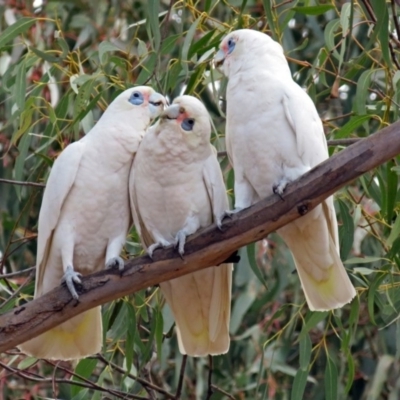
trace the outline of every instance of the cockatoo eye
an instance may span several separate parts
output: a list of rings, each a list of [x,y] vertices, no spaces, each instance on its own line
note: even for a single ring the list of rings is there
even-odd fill
[[[228,47],[228,54],[230,54],[234,49],[236,44],[234,40],[231,38],[230,38],[227,43]]]
[[[186,131],[192,131],[195,124],[195,120],[192,118],[186,118],[182,121],[181,125],[182,129],[184,129]]]
[[[136,91],[132,93],[128,101],[134,105],[139,105],[143,104],[144,100],[143,94],[141,92],[137,91]]]

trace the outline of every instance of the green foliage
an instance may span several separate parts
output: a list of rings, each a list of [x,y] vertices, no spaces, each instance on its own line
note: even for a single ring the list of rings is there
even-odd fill
[[[37,8],[0,3],[0,261],[3,274],[18,273],[0,278],[1,314],[32,298],[34,288],[30,274],[17,274],[35,265],[37,221],[42,191],[41,186],[30,186],[28,182],[45,183],[53,160],[65,146],[87,133],[110,102],[124,89],[133,85],[149,84],[172,99],[182,92],[199,96],[210,112],[214,126],[213,141],[218,150],[224,151],[224,91],[227,84],[209,63],[222,37],[232,29],[247,27],[267,32],[283,45],[295,79],[312,97],[320,113],[328,140],[362,138],[396,121],[399,116],[400,91],[398,7],[394,1],[364,0],[344,3],[337,1],[236,0],[228,2],[217,0],[173,2],[154,0],[64,2],[55,0]],[[399,365],[400,347],[400,251],[399,162],[397,158],[362,177],[336,194],[342,258],[359,294],[351,304],[333,312],[315,313],[308,311],[291,256],[281,239],[276,235],[240,251],[241,259],[234,272],[231,331],[232,343],[228,354],[213,358],[213,399],[396,399],[400,397]],[[173,398],[179,385],[182,357],[179,353],[171,314],[157,288],[149,289],[103,306],[104,348],[102,355],[83,360],[77,364],[40,362],[11,351],[1,357],[2,399],[13,399],[31,395],[35,398],[56,397],[61,399],[140,398]],[[208,399],[208,359],[188,359],[181,399]],[[141,247],[133,230],[126,244],[126,256],[139,254]],[[229,192],[233,196],[232,173],[226,157],[220,157]],[[4,183],[6,179],[26,182],[22,185]],[[331,153],[342,150],[341,144],[329,147]]]

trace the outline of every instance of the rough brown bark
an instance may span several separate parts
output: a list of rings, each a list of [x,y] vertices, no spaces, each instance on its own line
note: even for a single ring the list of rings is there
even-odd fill
[[[224,221],[222,232],[214,226],[208,227],[190,238],[186,245],[184,259],[181,259],[175,250],[171,248],[156,251],[153,262],[146,256],[136,258],[127,262],[125,269],[121,275],[116,271],[104,271],[85,277],[79,291],[80,297],[78,302],[74,301],[68,291],[63,287],[58,287],[40,298],[12,310],[0,317],[0,351],[5,351],[57,325],[71,317],[91,308],[161,282],[223,262],[238,248],[266,237],[271,232],[306,213],[344,185],[400,153],[400,121],[350,146],[315,168],[287,187],[283,200],[276,196],[272,196],[264,200]]]

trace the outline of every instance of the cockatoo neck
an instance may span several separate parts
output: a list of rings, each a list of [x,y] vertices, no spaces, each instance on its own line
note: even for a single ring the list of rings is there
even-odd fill
[[[288,64],[283,55],[276,55],[266,52],[250,59],[248,58],[242,57],[232,61],[227,67],[225,71],[227,77],[229,78],[239,74],[251,74],[255,73],[257,75],[261,71],[267,72],[273,75],[287,78],[291,78],[291,72]]]
[[[109,108],[102,116],[94,128],[89,134],[95,134],[96,136],[100,136],[109,142],[114,141],[120,143],[127,153],[132,154],[136,152],[138,145],[150,125],[150,119],[149,112],[146,108],[134,110],[113,110]]]

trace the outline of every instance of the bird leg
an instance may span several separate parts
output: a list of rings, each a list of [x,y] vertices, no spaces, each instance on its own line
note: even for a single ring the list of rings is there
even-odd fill
[[[125,265],[124,261],[121,257],[117,256],[118,257],[113,257],[109,259],[106,263],[105,267],[106,269],[110,269],[116,267],[118,267],[118,270],[121,271],[124,269],[124,265]]]
[[[235,214],[249,207],[256,202],[256,194],[254,190],[248,181],[244,179],[240,181],[235,181],[235,206],[233,210],[226,210],[221,218],[223,219],[227,217],[230,218]]]
[[[81,279],[79,278],[83,275],[73,270],[75,269],[70,265],[69,264],[66,268],[64,276],[63,275],[61,283],[65,283],[69,291],[74,299],[78,300],[79,296],[75,288],[74,283],[78,283],[79,284],[81,283]]]
[[[187,358],[187,354],[183,355],[181,368],[180,370],[179,379],[176,392],[175,397],[176,400],[179,400],[181,395],[183,386],[185,371],[186,364]]]
[[[208,356],[209,360],[209,364],[208,383],[208,387],[206,400],[212,399],[211,398],[213,393],[212,382],[213,364],[213,359],[211,355]]]
[[[186,236],[187,236],[186,232],[184,230],[180,230],[177,234],[175,240],[175,247],[178,247],[178,251],[181,257],[183,256],[184,252],[184,248],[186,240]]]
[[[121,232],[119,236],[113,237],[110,238],[106,249],[105,262],[106,260],[105,267],[107,269],[111,269],[117,267],[120,272],[122,272],[124,268],[125,264],[123,259],[119,255],[125,242],[125,232]]]

